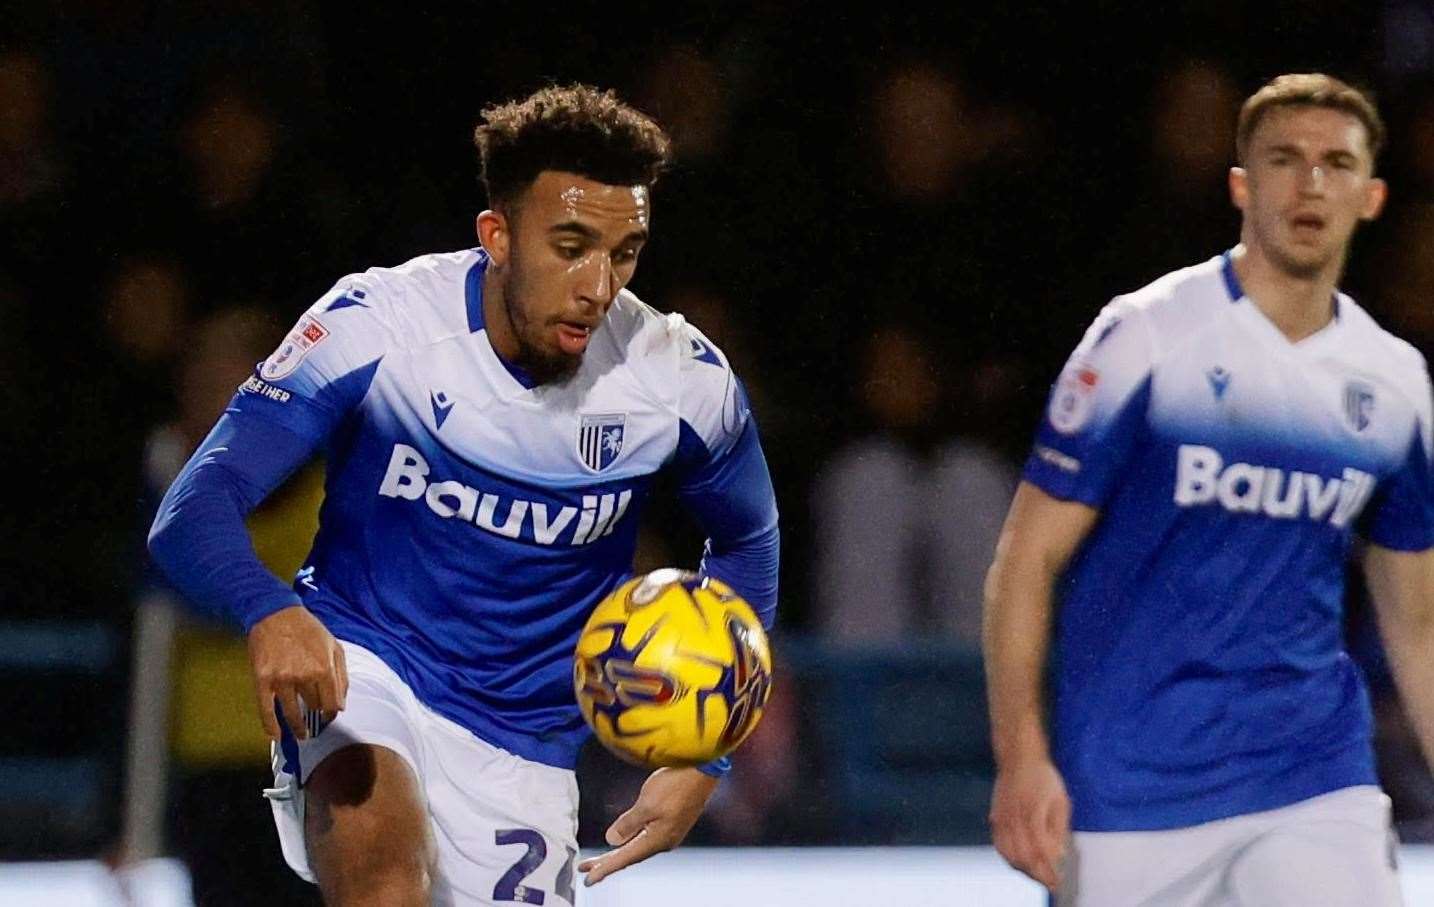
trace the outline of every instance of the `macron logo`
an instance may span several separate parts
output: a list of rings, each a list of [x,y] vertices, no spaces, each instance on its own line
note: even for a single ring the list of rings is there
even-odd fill
[[[586,545],[610,534],[626,512],[632,497],[631,489],[616,494],[582,495],[582,507],[562,506],[553,514],[547,503],[516,499],[507,500],[456,481],[428,481],[430,466],[417,450],[405,444],[395,444],[387,469],[379,489],[380,496],[423,502],[436,515],[444,519],[457,519],[491,533],[509,538],[530,540],[542,545],[556,545],[562,537],[571,545]],[[501,504],[505,516],[501,524],[497,519]]]
[[[1345,467],[1341,478],[1325,478],[1315,474],[1237,462],[1226,465],[1217,450],[1199,445],[1181,445],[1179,449],[1174,501],[1181,507],[1195,507],[1215,503],[1232,513],[1261,513],[1275,519],[1305,518],[1343,528],[1358,516],[1374,490],[1374,476],[1357,469]]]
[[[455,404],[441,390],[439,392],[430,394],[432,408],[435,418],[435,427],[440,429]]]

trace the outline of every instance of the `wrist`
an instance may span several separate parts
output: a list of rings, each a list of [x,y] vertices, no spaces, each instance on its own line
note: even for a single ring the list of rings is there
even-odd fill
[[[705,775],[719,780],[730,772],[732,765],[731,760],[729,756],[723,756],[716,760],[694,767],[699,771]]]
[[[287,596],[273,596],[251,604],[240,617],[241,626],[245,635],[250,634],[256,626],[269,617],[292,608],[303,608],[302,602],[298,601],[290,592]]]
[[[1030,723],[1018,729],[993,735],[993,756],[998,767],[1008,768],[1026,764],[1048,762],[1052,761],[1048,740],[1043,728],[1037,723]]]

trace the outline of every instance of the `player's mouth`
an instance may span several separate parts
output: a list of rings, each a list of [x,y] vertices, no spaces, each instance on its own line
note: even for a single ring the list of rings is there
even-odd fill
[[[1310,241],[1318,239],[1323,233],[1327,225],[1327,220],[1321,215],[1309,213],[1302,213],[1291,217],[1289,221],[1291,230],[1296,239]]]
[[[593,330],[591,326],[575,321],[559,321],[556,328],[558,348],[565,354],[571,356],[581,356],[589,343]]]

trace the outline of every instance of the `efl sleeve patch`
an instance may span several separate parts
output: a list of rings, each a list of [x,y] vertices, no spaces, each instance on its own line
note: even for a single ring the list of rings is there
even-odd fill
[[[329,330],[312,314],[307,314],[302,317],[280,345],[260,367],[259,374],[264,380],[277,381],[289,376],[297,369],[311,350],[329,336]]]
[[[1101,506],[1111,492],[1113,484],[1144,431],[1153,358],[1152,345],[1142,311],[1118,299],[1103,310],[1071,356],[1053,387],[1023,476],[1055,497]]]
[[[1051,396],[1048,411],[1048,419],[1053,429],[1062,434],[1074,434],[1087,424],[1094,410],[1100,374],[1097,370],[1087,365],[1078,365],[1063,371]]]

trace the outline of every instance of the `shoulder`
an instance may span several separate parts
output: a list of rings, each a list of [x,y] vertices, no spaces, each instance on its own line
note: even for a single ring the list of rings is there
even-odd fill
[[[1421,414],[1424,421],[1431,419],[1431,391],[1428,367],[1425,357],[1415,346],[1380,326],[1372,316],[1347,295],[1339,294],[1340,317],[1348,321],[1348,338],[1344,353],[1354,358],[1357,368],[1377,379],[1379,383],[1402,395],[1415,412]]]
[[[679,313],[663,314],[624,290],[609,311],[608,326],[626,362],[648,382],[656,394],[670,402],[679,418],[714,452],[726,448],[740,433],[748,418],[747,404],[724,351]]]
[[[675,364],[691,359],[706,359],[709,363],[725,370],[729,367],[725,355],[693,325],[678,313],[665,314],[642,301],[630,291],[622,290],[607,315],[607,326],[614,342],[625,354],[625,358]]]
[[[1421,352],[1412,344],[1384,328],[1362,307],[1351,298],[1341,293],[1339,297],[1341,317],[1349,319],[1353,343],[1358,345],[1360,353],[1371,363],[1388,369],[1411,381],[1423,381],[1427,370],[1427,362]]]
[[[465,323],[464,290],[466,276],[482,259],[479,253],[471,251],[422,256],[394,268],[374,268],[343,276],[301,315],[283,342],[260,368],[259,378],[274,382],[305,371],[312,372],[315,381],[331,380],[381,358],[391,351],[418,347],[463,329]]]
[[[463,250],[455,252],[425,254],[393,267],[376,267],[341,278],[313,309],[331,313],[344,309],[363,309],[358,315],[371,327],[385,329],[393,341],[410,347],[468,331],[467,299],[481,290],[481,278],[487,259],[482,250]]]
[[[1188,339],[1216,321],[1219,313],[1233,302],[1223,271],[1223,259],[1218,256],[1204,262],[1171,272],[1132,292],[1116,297],[1107,308],[1110,312],[1141,322],[1156,353]]]

